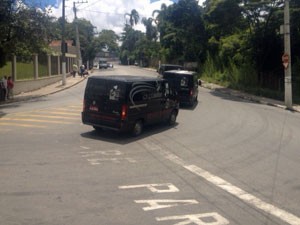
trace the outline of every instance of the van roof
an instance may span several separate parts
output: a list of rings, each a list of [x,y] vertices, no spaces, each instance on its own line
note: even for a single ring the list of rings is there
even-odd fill
[[[103,76],[92,76],[87,79],[104,80],[110,80],[126,82],[130,82],[145,81],[154,81],[163,80],[162,78],[152,77],[139,76],[127,75],[108,75]]]
[[[169,66],[180,67],[184,67],[182,65],[174,64],[162,64],[159,66]]]
[[[182,70],[170,70],[168,71],[163,72],[166,74],[171,74],[186,75],[193,75],[196,73],[192,71]]]

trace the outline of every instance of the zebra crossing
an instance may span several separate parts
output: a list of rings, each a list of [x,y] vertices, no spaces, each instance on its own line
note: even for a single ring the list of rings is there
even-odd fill
[[[79,105],[67,105],[63,107],[57,107],[47,108],[36,110],[17,113],[8,114],[0,118],[0,129],[3,130],[9,127],[13,127],[36,128],[40,128],[44,129],[52,125],[52,124],[57,125],[68,125],[76,123],[80,123],[81,117],[82,105],[78,104]]]

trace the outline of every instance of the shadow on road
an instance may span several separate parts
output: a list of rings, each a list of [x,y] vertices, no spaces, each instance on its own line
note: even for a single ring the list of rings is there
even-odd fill
[[[221,88],[217,90],[211,90],[210,93],[214,96],[221,98],[225,100],[241,102],[250,103],[257,103],[260,101],[255,101],[253,98],[247,97],[247,95],[236,94],[228,92],[229,91],[225,88],[223,89]]]
[[[139,136],[137,137],[133,137],[129,132],[127,133],[121,133],[109,130],[104,129],[101,131],[92,130],[88,132],[83,133],[80,135],[84,138],[96,140],[100,140],[102,141],[109,142],[122,145],[128,144],[148,137],[152,135],[155,135],[166,131],[170,129],[176,129],[177,125],[177,122],[174,126],[169,126],[165,124],[158,124],[145,127],[144,126],[143,133]]]

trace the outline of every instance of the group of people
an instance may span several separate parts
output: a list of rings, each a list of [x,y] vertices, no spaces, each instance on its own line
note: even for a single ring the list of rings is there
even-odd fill
[[[3,76],[3,77],[0,81],[0,101],[5,101],[11,98],[13,98],[13,91],[14,83],[11,76]]]
[[[72,73],[73,77],[75,77],[77,73],[82,77],[89,74],[87,70],[86,69],[85,65],[83,63],[80,67],[78,72],[78,66],[75,64],[73,64],[73,69]]]

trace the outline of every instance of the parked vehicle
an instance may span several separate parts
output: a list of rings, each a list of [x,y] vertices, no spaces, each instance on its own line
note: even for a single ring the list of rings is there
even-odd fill
[[[162,76],[164,79],[168,80],[170,84],[177,92],[180,104],[187,104],[191,106],[192,106],[197,102],[198,96],[198,85],[202,85],[200,81],[198,81],[197,75],[195,72],[183,70],[177,71],[179,70],[172,70],[168,71],[165,71]]]
[[[173,70],[183,70],[184,68],[184,67],[180,65],[168,64],[161,64],[157,70],[157,71],[160,75],[164,75],[162,74],[166,71]]]
[[[105,59],[101,59],[100,61],[99,59],[99,69],[103,69],[101,68],[107,69],[108,68],[108,64],[106,60]]]
[[[179,109],[179,104],[175,93],[166,80],[159,78],[153,78],[138,76],[93,76],[88,78],[87,84],[85,89],[83,110],[82,115],[82,123],[93,126],[95,130],[100,130],[104,128],[121,132],[131,132],[135,137],[141,134],[144,126],[165,121],[171,125],[175,124]]]

